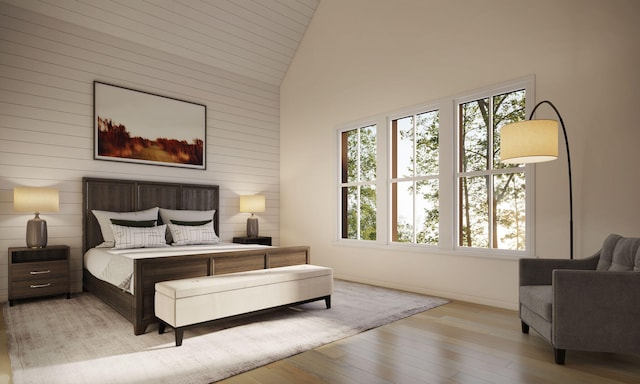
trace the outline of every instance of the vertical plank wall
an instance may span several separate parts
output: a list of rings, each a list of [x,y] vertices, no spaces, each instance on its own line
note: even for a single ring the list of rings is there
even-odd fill
[[[247,78],[57,20],[0,2],[0,303],[8,298],[7,247],[25,245],[26,222],[34,215],[13,212],[13,188],[17,186],[47,186],[60,190],[60,212],[40,214],[48,222],[49,244],[66,244],[71,246],[73,291],[80,291],[82,262],[81,247],[81,180],[82,176],[219,184],[221,192],[220,237],[229,242],[234,235],[244,235],[247,214],[238,213],[238,195],[262,193],[267,195],[267,211],[260,215],[260,234],[272,236],[277,245],[279,240],[279,87]],[[93,160],[93,84],[95,80],[207,105],[207,170],[200,170]]]

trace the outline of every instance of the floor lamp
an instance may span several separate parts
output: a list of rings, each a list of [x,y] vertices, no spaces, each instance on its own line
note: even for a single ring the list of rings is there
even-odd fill
[[[523,164],[550,161],[558,158],[558,120],[533,120],[532,118],[537,108],[543,104],[548,104],[557,114],[563,132],[567,155],[569,190],[570,220],[570,258],[573,259],[574,250],[573,212],[572,183],[571,164],[569,146],[566,129],[562,118],[557,108],[549,101],[545,100],[536,104],[531,113],[528,120],[505,125],[501,130],[501,142],[500,147],[502,163],[513,164]]]

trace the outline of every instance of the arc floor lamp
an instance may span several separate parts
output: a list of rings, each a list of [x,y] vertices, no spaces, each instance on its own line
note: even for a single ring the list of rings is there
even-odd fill
[[[562,118],[557,108],[547,99],[536,104],[527,120],[505,125],[501,130],[501,162],[511,164],[523,164],[550,161],[558,158],[558,120],[532,120],[533,116],[540,105],[547,104],[556,112],[563,132],[567,155],[569,190],[570,220],[570,258],[573,259],[574,251],[573,210],[571,162],[569,146],[566,129]]]

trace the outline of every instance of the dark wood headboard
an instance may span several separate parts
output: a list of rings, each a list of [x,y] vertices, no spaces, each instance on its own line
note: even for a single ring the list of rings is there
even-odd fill
[[[171,209],[202,210],[216,210],[214,217],[214,229],[219,235],[219,185],[206,185],[127,180],[83,177],[83,254],[89,249],[103,242],[102,236],[98,222],[91,211],[95,209],[100,210],[120,212],[137,211],[155,207]]]

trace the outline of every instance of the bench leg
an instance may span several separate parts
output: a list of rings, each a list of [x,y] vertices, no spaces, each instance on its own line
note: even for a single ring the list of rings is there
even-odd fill
[[[331,307],[331,296],[329,295],[324,298],[327,310],[328,309],[332,308]]]
[[[175,329],[175,342],[176,346],[181,346],[183,338],[184,330],[184,329],[180,327]]]
[[[174,329],[175,333],[175,345],[177,346],[181,346],[182,344],[183,337],[184,333],[184,329],[181,327]],[[163,320],[159,322],[158,333],[163,335],[166,329],[166,324]]]

